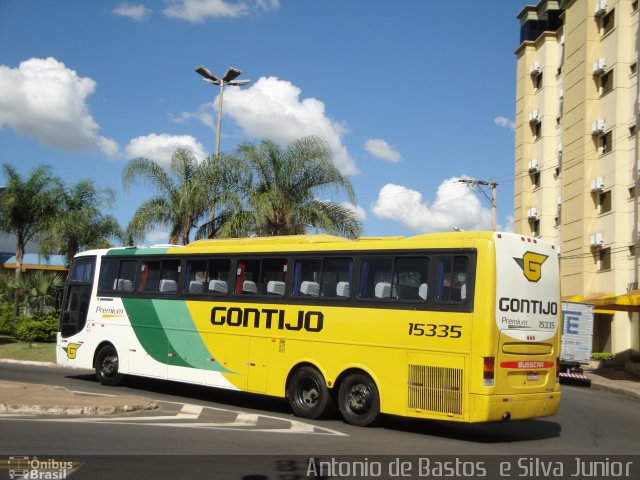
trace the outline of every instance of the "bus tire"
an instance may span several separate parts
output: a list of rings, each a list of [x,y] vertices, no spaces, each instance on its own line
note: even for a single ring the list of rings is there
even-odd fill
[[[96,357],[95,366],[95,370],[98,381],[103,385],[110,386],[117,386],[121,381],[123,376],[119,371],[119,359],[116,349],[111,345],[104,345],[99,351]]]
[[[380,413],[380,397],[376,384],[367,374],[355,373],[346,377],[342,382],[339,389],[338,398],[338,404],[341,415],[347,423],[358,426],[369,426],[374,424],[378,418]]]
[[[289,382],[286,394],[288,400],[295,415],[302,418],[311,419],[317,419],[323,417],[328,410],[331,399],[329,390],[321,373],[316,368],[305,366],[297,369],[293,374]]]

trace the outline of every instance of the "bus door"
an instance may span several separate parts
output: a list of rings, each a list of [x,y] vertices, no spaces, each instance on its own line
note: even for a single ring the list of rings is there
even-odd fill
[[[65,285],[59,329],[62,338],[68,338],[78,333],[83,330],[86,323],[93,286],[93,276],[95,268],[96,257],[82,257],[74,260],[68,277]]]

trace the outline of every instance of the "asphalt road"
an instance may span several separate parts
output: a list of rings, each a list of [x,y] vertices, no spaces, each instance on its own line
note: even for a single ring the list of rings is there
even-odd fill
[[[360,428],[347,425],[338,418],[321,421],[303,421],[293,416],[285,400],[176,383],[129,377],[124,386],[113,388],[99,386],[91,372],[48,367],[0,364],[0,379],[63,386],[72,390],[106,394],[121,393],[144,396],[161,402],[161,410],[106,419],[46,417],[0,417],[0,460],[13,456],[48,458],[79,458],[83,466],[68,478],[140,478],[140,474],[152,472],[155,478],[276,478],[283,479],[306,478],[304,469],[310,455],[324,458],[339,455],[357,455],[361,460],[378,455],[393,456],[456,455],[492,456],[585,455],[636,455],[640,450],[640,402],[626,397],[580,387],[563,386],[563,399],[558,416],[537,420],[493,424],[471,425],[386,417],[376,428]]]

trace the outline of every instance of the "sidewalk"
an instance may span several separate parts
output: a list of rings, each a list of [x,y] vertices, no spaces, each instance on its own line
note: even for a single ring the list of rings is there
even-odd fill
[[[4,381],[0,381],[0,414],[61,415],[109,415],[141,410],[157,409],[157,402],[141,397],[125,395],[104,395],[71,391],[63,387]]]
[[[591,371],[584,372],[591,381],[591,388],[621,394],[640,400],[640,378],[628,372],[622,367],[617,367],[613,368],[607,368]]]

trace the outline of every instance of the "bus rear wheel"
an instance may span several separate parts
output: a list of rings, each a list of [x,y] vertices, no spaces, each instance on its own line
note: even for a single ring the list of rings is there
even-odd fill
[[[321,373],[313,367],[301,367],[294,372],[289,382],[286,394],[288,400],[295,415],[302,418],[311,419],[317,419],[323,417],[326,413],[330,404],[330,394],[325,381]]]
[[[116,349],[111,345],[106,345],[100,349],[96,357],[95,366],[96,375],[100,383],[107,386],[117,386],[121,381],[123,376],[119,372],[119,359]]]
[[[379,417],[380,409],[380,399],[378,390],[375,383],[368,375],[357,373],[348,376],[343,380],[339,388],[338,399],[339,409],[342,416],[347,423],[358,426],[369,426],[374,424]]]

